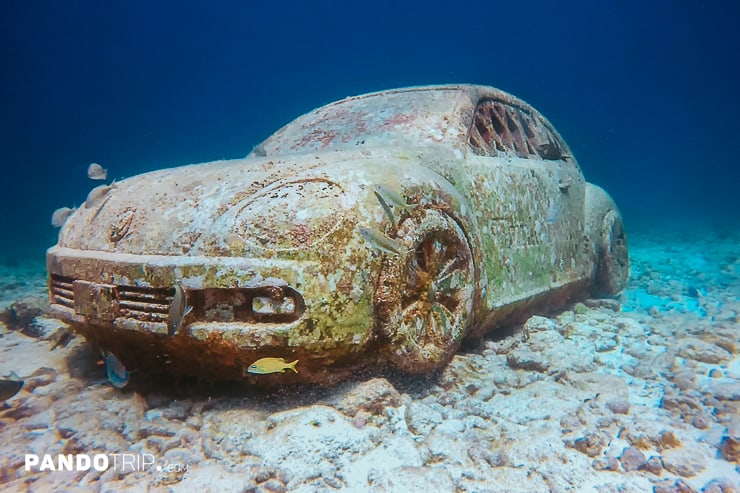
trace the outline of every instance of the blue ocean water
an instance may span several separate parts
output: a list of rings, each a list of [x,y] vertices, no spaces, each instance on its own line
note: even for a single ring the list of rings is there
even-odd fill
[[[49,217],[57,207],[80,205],[91,186],[84,173],[89,162],[103,163],[115,179],[162,167],[244,155],[278,127],[313,108],[348,95],[401,86],[453,82],[469,82],[496,86],[527,100],[551,120],[572,147],[588,180],[607,188],[622,209],[628,228],[691,222],[717,227],[739,224],[737,140],[740,133],[738,88],[738,3],[729,1],[589,1],[481,2],[379,1],[368,3],[320,1],[267,2],[257,0],[126,2],[7,0],[0,4],[0,105],[0,154],[2,158],[0,256],[39,257],[57,238]]]

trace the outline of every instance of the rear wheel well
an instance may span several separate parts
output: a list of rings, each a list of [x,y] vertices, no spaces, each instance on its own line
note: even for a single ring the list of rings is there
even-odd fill
[[[592,184],[587,184],[585,200],[586,225],[587,235],[592,245],[594,260],[592,294],[606,296],[614,295],[620,292],[626,285],[629,278],[629,256],[626,231],[621,215],[612,198],[601,188]]]

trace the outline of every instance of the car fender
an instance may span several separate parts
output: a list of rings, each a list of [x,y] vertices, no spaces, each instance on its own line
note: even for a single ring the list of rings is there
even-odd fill
[[[586,241],[588,246],[594,252],[591,256],[594,260],[592,268],[592,295],[614,295],[620,292],[626,285],[629,278],[629,258],[626,235],[621,215],[614,201],[608,193],[600,187],[587,182],[584,205]]]
[[[462,230],[471,252],[474,264],[473,289],[474,294],[471,317],[471,326],[476,325],[484,316],[485,308],[481,300],[485,297],[486,282],[481,237],[475,214],[467,200],[450,180],[455,177],[445,177],[431,169],[426,165],[411,163],[402,152],[395,156],[387,154],[380,156],[376,155],[369,158],[377,163],[346,167],[341,172],[357,180],[356,173],[360,173],[366,186],[364,190],[365,196],[357,204],[364,204],[364,211],[359,216],[357,228],[372,228],[382,232],[392,238],[396,232],[392,227],[390,219],[374,189],[374,185],[379,184],[390,188],[403,197],[411,207],[406,210],[398,211],[398,207],[390,207],[392,213],[398,215],[394,218],[396,228],[413,215],[418,218],[423,215],[423,211],[434,210],[452,219]]]

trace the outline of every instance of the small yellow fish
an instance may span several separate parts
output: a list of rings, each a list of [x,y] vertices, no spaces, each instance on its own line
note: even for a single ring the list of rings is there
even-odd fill
[[[362,237],[373,247],[388,254],[397,255],[401,255],[402,246],[399,241],[390,238],[382,232],[372,228],[361,228],[359,231]]]
[[[247,368],[247,373],[256,374],[267,374],[279,372],[283,373],[286,369],[290,369],[297,373],[298,373],[295,367],[298,362],[298,359],[288,364],[283,358],[265,357],[267,358],[262,358],[256,361]]]
[[[192,306],[187,306],[187,298],[186,291],[179,282],[175,284],[175,292],[169,309],[167,322],[168,334],[171,336],[175,334],[180,327],[184,318],[192,311]]]

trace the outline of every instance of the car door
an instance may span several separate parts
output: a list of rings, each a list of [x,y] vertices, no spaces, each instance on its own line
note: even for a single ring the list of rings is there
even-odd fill
[[[583,180],[577,165],[558,136],[549,129],[540,115],[505,102],[485,99],[477,104],[468,138],[470,149],[466,162],[470,179],[470,199],[476,206],[487,261],[486,266],[489,284],[486,297],[490,310],[569,282],[575,278],[574,269],[577,262],[573,240],[580,246],[579,228],[582,220]]]

